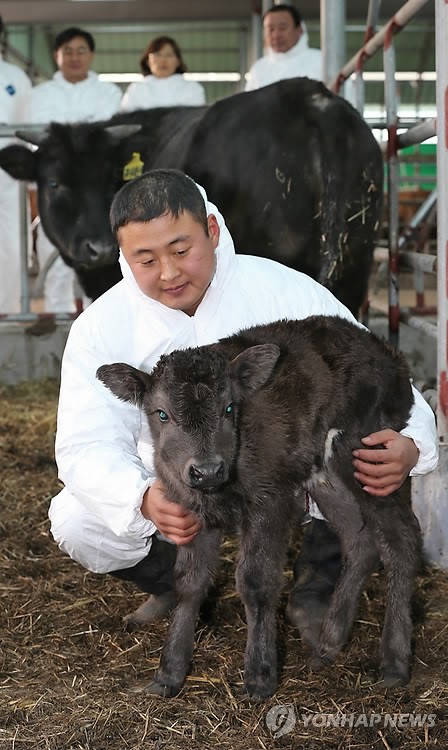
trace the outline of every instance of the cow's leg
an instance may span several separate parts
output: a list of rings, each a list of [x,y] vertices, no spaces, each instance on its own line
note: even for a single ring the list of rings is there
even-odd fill
[[[420,556],[421,538],[417,520],[410,509],[388,506],[376,520],[379,528],[377,535],[381,558],[386,573],[388,586],[385,617],[380,650],[380,674],[385,686],[397,686],[406,684],[409,679],[412,631],[411,602],[416,572]],[[391,497],[390,504],[398,501]]]
[[[332,483],[326,482],[313,489],[313,496],[321,511],[331,524],[340,538],[343,562],[340,576],[321,627],[319,642],[313,663],[332,662],[347,641],[355,618],[360,594],[367,577],[375,568],[378,562],[378,555],[373,534],[364,521],[355,497],[338,477],[332,477]]]
[[[248,632],[245,656],[245,670],[244,681],[247,692],[253,699],[266,699],[275,692],[277,685],[277,667],[276,624],[277,608],[283,580],[283,570],[289,537],[286,519],[264,517],[252,522],[250,527],[243,533],[236,575],[237,587],[245,608]],[[271,502],[275,508],[275,502],[265,498],[263,504]]]
[[[220,546],[221,532],[202,529],[191,543],[178,548],[175,570],[175,585],[177,602],[162,651],[159,667],[154,679],[144,690],[150,693],[170,697],[175,696],[181,690],[193,654],[195,625],[200,606],[212,581],[213,574],[216,568]]]

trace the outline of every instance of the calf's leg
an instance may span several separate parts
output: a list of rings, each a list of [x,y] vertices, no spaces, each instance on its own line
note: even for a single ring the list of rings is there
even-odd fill
[[[380,674],[385,686],[402,686],[408,682],[411,656],[412,623],[411,614],[411,601],[416,571],[420,557],[421,539],[418,522],[410,507],[398,507],[399,500],[392,496],[389,506],[379,509],[375,519],[378,531],[377,535],[381,558],[386,573],[388,585],[385,616],[380,651]]]
[[[328,662],[333,660],[347,642],[356,614],[360,594],[367,577],[375,568],[378,563],[378,554],[372,532],[365,523],[354,495],[338,477],[332,477],[332,482],[323,482],[313,489],[313,496],[321,511],[331,524],[340,538],[343,562],[341,572],[327,612],[322,623],[316,654],[316,661]]]
[[[221,531],[202,529],[191,543],[178,548],[175,570],[175,584],[177,604],[172,617],[167,636],[162,652],[159,667],[153,680],[144,690],[149,693],[170,697],[178,694],[183,685],[193,652],[195,625],[201,602],[205,597],[217,565],[221,536]]]
[[[246,689],[250,697],[260,700],[266,699],[275,692],[277,685],[277,660],[276,627],[277,607],[282,586],[283,570],[288,542],[288,528],[277,519],[261,518],[243,533],[236,575],[237,587],[245,608],[248,631],[245,658],[245,667],[244,680]]]

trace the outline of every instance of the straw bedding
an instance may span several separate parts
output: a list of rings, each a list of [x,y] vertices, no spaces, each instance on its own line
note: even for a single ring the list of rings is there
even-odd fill
[[[279,613],[279,689],[266,704],[249,702],[242,691],[242,670],[246,630],[243,608],[234,590],[235,539],[225,540],[218,579],[197,628],[197,640],[191,672],[179,697],[166,701],[137,690],[150,680],[158,660],[167,625],[166,621],[145,629],[125,631],[121,618],[145,599],[132,585],[89,573],[63,555],[49,537],[47,517],[48,500],[59,488],[53,452],[58,383],[50,381],[0,388],[0,539],[1,650],[0,655],[0,750],[170,750],[218,747],[222,750],[257,750],[278,747],[323,750],[374,748],[446,748],[448,740],[448,642],[448,575],[434,569],[423,569],[418,577],[414,605],[415,639],[412,680],[405,689],[384,690],[376,683],[377,657],[383,613],[384,581],[380,573],[371,577],[363,597],[351,640],[334,667],[315,674],[308,667],[298,632],[285,621],[284,610],[291,581],[290,567],[300,541],[300,529],[293,541]],[[277,716],[278,704],[296,721],[287,733]],[[408,715],[432,716],[413,727]]]

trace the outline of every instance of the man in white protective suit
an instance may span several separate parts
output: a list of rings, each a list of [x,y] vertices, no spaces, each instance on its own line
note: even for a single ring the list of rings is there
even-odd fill
[[[121,89],[114,84],[100,81],[98,74],[90,70],[94,57],[95,43],[91,33],[76,27],[71,27],[64,30],[57,35],[54,42],[53,53],[58,70],[51,79],[33,88],[30,99],[28,111],[28,121],[32,123],[48,123],[52,122],[69,123],[107,119],[118,112],[122,94]],[[75,312],[74,291],[75,273],[58,257],[48,272],[44,286],[45,312]],[[39,224],[37,235],[36,247],[40,267],[43,267],[55,250]]]
[[[56,460],[64,489],[52,500],[49,511],[51,531],[61,550],[90,571],[115,575],[134,582],[151,597],[126,619],[141,625],[167,612],[173,603],[172,576],[176,545],[188,544],[201,528],[195,515],[170,500],[155,473],[150,431],[137,406],[120,401],[95,377],[100,365],[121,361],[150,372],[161,356],[176,349],[210,344],[245,327],[286,319],[302,319],[314,314],[337,315],[354,321],[353,316],[329,291],[308,276],[265,258],[235,254],[232,238],[217,207],[208,201],[205,191],[179,170],[160,169],[147,172],[126,184],[114,197],[111,209],[111,227],[118,240],[123,279],[94,302],[73,322],[63,357],[56,443]],[[414,390],[415,403],[407,427],[400,433],[387,429],[363,438],[364,445],[354,446],[354,475],[370,496],[385,497],[400,486],[409,474],[426,474],[437,465],[437,437],[433,412],[419,393]],[[319,533],[321,562],[315,591],[308,580],[305,590],[308,617],[328,604],[338,575],[337,565],[332,565],[324,588],[319,573],[326,566],[325,547],[327,539],[332,558],[336,555],[333,534],[312,503],[313,521],[306,526],[308,539]],[[302,604],[302,585],[299,578],[293,590],[293,621],[302,628],[303,622],[294,616]],[[307,562],[302,558],[296,569],[302,571]]]
[[[0,169],[0,260],[2,272],[2,280],[0,284],[0,313],[16,313],[20,311],[21,236],[19,202],[19,183],[8,175],[5,171]],[[25,122],[27,100],[32,87],[31,81],[22,69],[4,60],[0,52],[0,123],[5,125]],[[12,144],[12,139],[6,138],[0,138],[0,149]]]
[[[250,69],[245,87],[246,91],[258,89],[281,80],[296,77],[307,77],[317,80],[323,80],[323,63],[322,52],[318,49],[309,47],[308,32],[300,14],[296,7],[288,4],[276,4],[263,14],[263,31],[266,54],[255,62]]]

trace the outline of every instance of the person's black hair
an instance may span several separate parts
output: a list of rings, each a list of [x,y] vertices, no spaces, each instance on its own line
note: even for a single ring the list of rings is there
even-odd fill
[[[93,36],[89,32],[77,27],[69,27],[58,34],[55,38],[53,46],[53,51],[56,52],[64,45],[68,43],[77,37],[83,37],[91,52],[95,52],[95,42]]]
[[[174,169],[155,169],[145,173],[125,184],[116,194],[112,202],[109,215],[112,232],[116,236],[119,229],[133,222],[147,222],[165,215],[170,214],[177,218],[186,211],[201,225],[208,236],[207,212],[203,197],[195,182],[182,171]]]
[[[270,8],[263,14],[262,18],[263,22],[267,14],[283,11],[289,12],[293,20],[296,27],[302,24],[302,17],[299,11],[295,6],[288,4],[276,4]]]
[[[170,45],[178,58],[179,62],[175,72],[180,74],[186,72],[187,68],[182,56],[182,53],[179,46],[174,39],[168,36],[158,36],[149,43],[140,60],[140,67],[144,76],[149,76],[152,72],[149,65],[148,58],[148,54],[159,52],[165,45]]]

